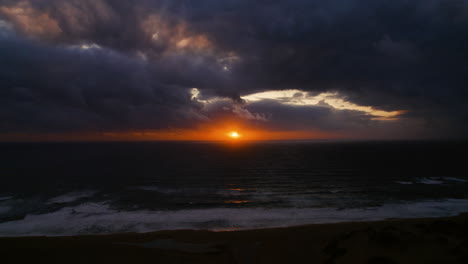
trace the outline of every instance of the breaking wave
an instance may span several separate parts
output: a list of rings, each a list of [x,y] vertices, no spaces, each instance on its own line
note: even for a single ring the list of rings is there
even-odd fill
[[[216,231],[232,229],[248,229],[280,227],[320,223],[328,223],[358,221],[370,221],[391,218],[407,218],[451,216],[468,211],[468,199],[448,199],[444,200],[430,200],[417,202],[388,204],[378,207],[357,208],[351,209],[323,208],[217,208],[168,211],[145,211],[141,210],[133,211],[124,211],[113,209],[106,203],[84,203],[71,207],[65,207],[59,210],[43,214],[27,214],[24,219],[0,223],[0,236],[54,236],[92,234],[102,234],[128,232],[148,232],[162,230],[189,229],[206,229]]]

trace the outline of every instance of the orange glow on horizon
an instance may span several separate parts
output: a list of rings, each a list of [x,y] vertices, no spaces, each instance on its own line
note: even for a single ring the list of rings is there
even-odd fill
[[[112,132],[90,133],[60,133],[38,134],[27,133],[19,134],[0,134],[0,141],[217,141],[234,142],[257,141],[297,140],[334,139],[345,137],[341,134],[322,131],[274,131],[264,130],[257,128],[250,128],[234,122],[225,122],[211,125],[207,125],[201,126],[195,129],[179,129],[157,130],[149,130],[129,132]]]
[[[90,133],[36,134],[6,134],[0,135],[0,141],[6,142],[23,141],[90,141],[232,141],[242,142],[245,141],[266,141],[289,140],[304,140],[327,139],[332,139],[343,138],[342,135],[318,131],[272,131],[250,130],[244,130],[242,134],[230,134],[229,132],[216,130],[211,131],[189,130],[168,130],[164,131],[152,131],[130,132],[112,132]]]

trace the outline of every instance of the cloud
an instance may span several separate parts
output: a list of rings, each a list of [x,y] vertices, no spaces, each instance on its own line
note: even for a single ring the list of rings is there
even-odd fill
[[[166,1],[132,0],[24,0],[20,1],[0,0],[0,55],[3,63],[0,67],[1,102],[0,129],[5,132],[26,131],[136,130],[195,126],[201,122],[213,122],[219,118],[235,117],[273,129],[290,129],[313,123],[317,128],[347,131],[368,130],[373,126],[392,127],[389,133],[402,135],[414,133],[436,137],[464,137],[468,134],[466,64],[468,42],[467,27],[468,4],[461,0],[397,0],[393,1],[375,0],[326,1],[294,0],[287,1],[207,0],[196,1],[184,0]],[[275,93],[294,89],[296,94],[281,99],[252,101],[250,97],[266,92]],[[196,100],[191,99],[193,87],[200,93]]]
[[[4,6],[0,7],[0,13],[8,19],[18,28],[25,34],[40,37],[45,39],[54,38],[61,34],[62,32],[56,20],[50,17],[48,13],[40,10],[34,9],[29,2],[23,1],[19,1],[16,5],[12,6]]]
[[[367,106],[361,106],[345,100],[336,92],[331,92],[321,93],[314,95],[310,95],[306,92],[298,90],[285,90],[281,91],[269,91],[242,96],[242,99],[244,99],[248,102],[256,102],[264,100],[274,100],[284,105],[299,106],[314,106],[329,107],[338,110],[349,110],[361,112],[367,115],[373,116],[372,119],[389,120],[395,119],[399,115],[405,112],[404,110],[396,111],[388,111],[380,110]]]
[[[182,126],[189,126],[196,117],[196,105],[191,102],[186,87],[159,81],[156,74],[149,65],[137,59],[125,56],[104,48],[52,47],[9,35],[2,35],[0,39],[0,56],[3,62],[0,68],[0,77],[3,83],[2,88],[0,130],[4,132],[30,131],[88,131],[164,128],[173,125]]]

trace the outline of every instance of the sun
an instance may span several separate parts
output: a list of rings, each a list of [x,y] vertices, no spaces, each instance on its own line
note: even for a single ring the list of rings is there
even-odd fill
[[[239,133],[235,131],[230,131],[232,132],[229,132],[228,136],[234,139],[236,139],[240,137],[240,134]]]

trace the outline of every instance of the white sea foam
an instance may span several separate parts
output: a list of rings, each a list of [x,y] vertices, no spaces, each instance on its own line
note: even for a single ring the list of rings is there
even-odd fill
[[[414,203],[389,204],[378,207],[339,210],[334,208],[220,208],[171,211],[122,211],[111,209],[107,203],[86,203],[73,207],[66,207],[54,212],[40,215],[28,215],[21,220],[0,223],[0,236],[21,236],[44,235],[52,236],[86,234],[98,234],[122,232],[145,232],[161,230],[186,229],[199,229],[222,230],[231,228],[246,229],[277,227],[318,223],[327,223],[353,221],[367,221],[394,218],[436,217],[455,215],[459,213],[468,211],[468,199],[447,199],[448,200],[412,202]]]
[[[59,203],[67,203],[76,201],[82,198],[91,197],[97,192],[95,191],[85,190],[87,191],[71,192],[49,199],[47,202],[48,204]]]

